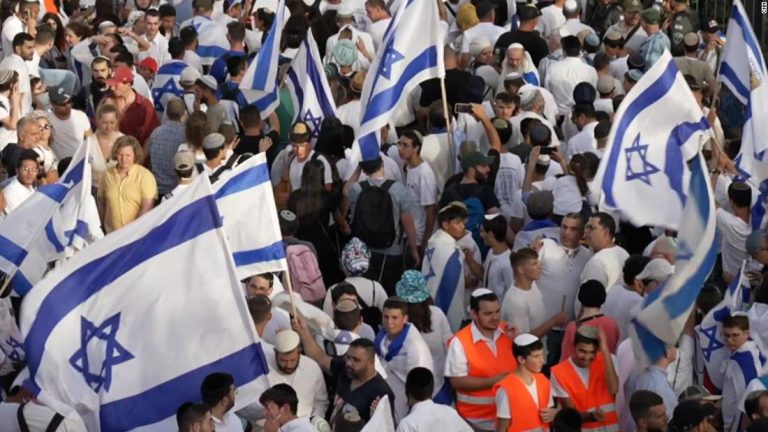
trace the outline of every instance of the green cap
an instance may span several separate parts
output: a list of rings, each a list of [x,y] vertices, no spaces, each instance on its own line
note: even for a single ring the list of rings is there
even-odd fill
[[[642,20],[649,24],[660,24],[663,20],[662,11],[655,7],[651,7],[646,9],[641,12],[641,16]]]
[[[638,0],[625,0],[623,4],[623,7],[624,11],[629,12],[640,12],[642,9],[642,3]]]
[[[212,10],[213,8],[214,1],[212,0],[193,0],[193,7],[197,9]]]

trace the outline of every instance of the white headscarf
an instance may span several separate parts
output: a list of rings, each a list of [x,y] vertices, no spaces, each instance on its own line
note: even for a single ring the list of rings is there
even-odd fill
[[[523,75],[523,79],[529,84],[539,85],[540,83],[539,75],[530,55],[520,43],[513,43],[508,48],[506,53],[508,54],[511,50],[518,49],[523,50],[524,56],[523,63],[519,69],[514,70],[509,66],[505,54],[505,58],[502,62],[502,70],[499,77],[506,77],[509,73],[517,71]],[[500,78],[497,90],[497,92],[501,92],[505,91],[504,84],[504,80]]]

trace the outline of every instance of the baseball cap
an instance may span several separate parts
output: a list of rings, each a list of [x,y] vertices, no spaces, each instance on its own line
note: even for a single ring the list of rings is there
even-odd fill
[[[651,8],[644,9],[641,13],[641,17],[646,23],[651,24],[660,24],[663,20],[662,11],[655,7],[649,7]]]
[[[142,67],[144,67],[148,69],[154,74],[156,74],[158,70],[158,66],[157,62],[154,58],[148,57],[138,63],[137,66]]]
[[[642,9],[642,3],[638,0],[625,0],[623,4],[623,10],[627,12],[640,12]]]
[[[174,164],[175,170],[179,171],[183,171],[191,168],[195,166],[195,155],[190,151],[185,150],[177,152],[174,156]]]
[[[113,74],[111,78],[107,79],[106,82],[109,85],[126,84],[130,84],[134,81],[134,76],[132,70],[126,66],[120,66],[115,69]]]
[[[705,387],[698,385],[692,385],[687,387],[684,391],[680,393],[678,400],[681,402],[692,400],[695,401],[703,400],[710,401],[715,401],[720,399],[723,397],[720,395],[712,395]]]
[[[654,258],[644,267],[641,273],[637,275],[635,279],[639,280],[652,279],[657,281],[666,279],[674,273],[674,267],[669,262],[661,258]]]
[[[674,410],[672,420],[670,424],[675,431],[680,432],[686,432],[698,426],[708,417],[714,414],[717,408],[710,404],[702,404],[698,401],[694,400],[688,400],[678,404]]]
[[[292,126],[289,134],[289,138],[292,143],[301,143],[309,141],[311,134],[311,130],[307,123],[299,121]]]
[[[523,22],[532,20],[540,16],[541,14],[537,6],[530,4],[526,4],[519,8],[517,12],[518,18]]]
[[[484,165],[489,166],[494,162],[494,158],[484,155],[478,151],[474,151],[462,157],[461,160],[462,169],[465,171],[472,167]]]
[[[290,329],[286,329],[278,332],[275,338],[275,350],[279,353],[287,353],[292,351],[298,347],[300,342],[300,337],[295,331]]]
[[[209,75],[205,75],[197,79],[195,83],[206,87],[214,91],[218,90],[218,84],[215,78]]]
[[[65,88],[61,87],[51,87],[48,91],[49,98],[51,103],[55,105],[63,105],[70,101],[72,97],[66,90]]]
[[[719,24],[717,20],[713,19],[711,19],[704,23],[703,27],[702,25],[702,30],[705,32],[711,33],[715,33],[719,31]]]
[[[604,75],[599,77],[597,84],[597,89],[599,93],[604,94],[608,94],[615,90],[615,78],[611,75]]]

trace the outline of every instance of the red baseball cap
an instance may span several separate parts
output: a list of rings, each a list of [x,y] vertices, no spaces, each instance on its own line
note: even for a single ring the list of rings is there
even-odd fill
[[[114,72],[111,78],[106,80],[107,85],[116,85],[121,83],[128,84],[132,84],[134,79],[134,75],[131,69],[125,66],[120,66],[114,70]]]
[[[158,70],[158,64],[156,60],[154,58],[148,57],[138,63],[137,66],[142,67],[144,67],[148,69],[154,74],[156,74]]]

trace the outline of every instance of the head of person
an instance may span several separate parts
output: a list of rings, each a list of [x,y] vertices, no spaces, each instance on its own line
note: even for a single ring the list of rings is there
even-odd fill
[[[537,280],[541,273],[539,258],[538,254],[534,249],[526,247],[510,254],[510,264],[514,273],[516,278],[524,278],[528,280]]]
[[[195,151],[199,150],[202,151],[202,145],[205,137],[212,133],[211,128],[206,116],[205,112],[199,110],[190,114],[185,124],[185,137],[189,146]]]
[[[245,107],[240,110],[240,120],[246,133],[258,133],[261,131],[262,123],[261,114],[258,108],[252,105],[250,105]]]
[[[560,42],[564,53],[567,57],[577,57],[581,55],[581,51],[582,49],[581,44],[577,36],[568,35],[570,36],[563,37]]]
[[[568,213],[563,218],[560,225],[560,243],[565,246],[571,248],[576,248],[579,246],[580,242],[584,235],[585,225],[585,219],[583,215],[579,213]]]
[[[487,183],[491,170],[490,166],[495,161],[492,157],[484,155],[477,151],[475,151],[461,157],[461,164],[465,178],[470,178],[479,183]]]
[[[629,402],[630,413],[637,427],[637,430],[643,432],[666,432],[667,428],[668,418],[664,401],[658,394],[647,390],[637,390],[631,396]]]
[[[749,319],[746,315],[740,314],[735,315],[731,315],[724,320],[722,332],[723,332],[723,339],[728,350],[735,352],[745,344],[749,340],[750,334],[750,326]]]
[[[289,135],[289,137],[297,162],[305,162],[310,156],[312,150],[310,141],[311,137],[311,128],[304,122],[296,122],[291,128]]]
[[[279,211],[278,216],[282,237],[291,237],[295,235],[298,230],[299,226],[299,221],[295,213],[286,209]]]
[[[764,390],[751,391],[746,397],[744,404],[744,409],[747,416],[753,422],[759,419],[768,417],[768,391]]]
[[[194,26],[186,26],[179,31],[179,37],[184,45],[186,50],[196,50],[198,43],[198,34]]]
[[[114,133],[119,131],[119,110],[113,105],[101,105],[97,110],[96,121],[97,129],[106,133]]]
[[[396,285],[396,295],[405,302],[407,306],[408,322],[414,326],[422,333],[432,333],[432,327],[430,305],[431,302],[424,275],[420,271],[412,270],[406,270]]]
[[[520,27],[526,29],[526,31],[532,31],[536,27],[539,22],[541,14],[537,6],[531,3],[527,3],[523,6],[517,9],[517,15],[520,22]]]
[[[89,36],[91,32],[91,27],[85,24],[80,22],[70,21],[66,26],[65,35],[65,39],[69,47],[76,45],[76,44]]]
[[[49,98],[52,110],[56,117],[63,120],[69,119],[72,109],[72,96],[62,87],[51,87],[48,91]]]
[[[470,54],[474,60],[475,66],[488,65],[492,65],[496,62],[494,57],[492,45],[487,37],[482,36],[474,39],[470,45]]]
[[[194,403],[188,402],[181,405],[176,412],[177,425],[180,432],[214,432],[215,427],[213,418],[211,414],[210,407],[202,403]]]
[[[521,44],[517,43],[512,43],[507,50],[506,55],[506,65],[509,71],[525,72],[525,49]]]
[[[117,168],[123,170],[127,170],[135,164],[140,164],[143,160],[144,154],[141,146],[137,139],[129,135],[123,135],[114,142],[111,156],[113,160],[117,160]]]
[[[574,349],[571,359],[579,368],[588,368],[595,360],[600,348],[600,340],[597,328],[585,325],[581,325],[577,330],[574,339]]]
[[[12,46],[14,53],[20,57],[25,61],[32,61],[33,55],[35,48],[35,38],[28,33],[22,32],[17,34],[12,41]]]
[[[531,373],[540,373],[546,361],[544,353],[544,346],[542,341],[537,337],[528,333],[517,335],[513,342],[513,354],[518,363],[518,367],[526,370]]]
[[[747,427],[746,432],[762,432],[768,430],[768,418],[764,417],[758,419],[753,422]]]
[[[405,388],[405,392],[411,406],[417,403],[431,399],[434,388],[434,377],[432,373],[429,369],[422,367],[416,367],[409,371],[406,378]]]
[[[728,188],[727,192],[730,205],[734,209],[742,210],[745,209],[747,210],[751,208],[752,194],[751,188],[744,182],[733,182]]]
[[[438,223],[441,229],[452,237],[457,241],[464,237],[466,230],[465,228],[468,217],[468,213],[466,205],[462,202],[458,201],[454,201],[439,210],[438,215]]]
[[[645,294],[644,284],[637,277],[651,260],[651,258],[639,254],[629,255],[623,266],[622,275],[625,286],[642,295]]]
[[[263,328],[272,317],[272,303],[268,296],[260,294],[247,299],[248,310],[252,320],[257,329]]]
[[[106,57],[102,56],[97,56],[91,63],[92,80],[102,86],[106,85],[106,81],[111,77],[113,72],[112,67],[110,60]]]
[[[678,244],[676,238],[664,235],[657,239],[651,250],[650,256],[652,259],[659,258],[666,260],[669,264],[674,264],[675,262],[678,249]]]
[[[145,22],[146,28],[145,32],[147,37],[151,39],[155,37],[159,32],[161,24],[160,21],[160,12],[156,9],[150,9],[145,12]]]
[[[385,302],[383,306],[382,323],[382,328],[386,331],[389,336],[396,336],[403,330],[408,322],[408,304],[399,297],[390,297]]]
[[[576,408],[563,408],[558,411],[555,417],[554,421],[552,425],[554,430],[558,432],[581,432],[583,420],[582,419],[581,414]]]
[[[136,68],[138,72],[147,82],[151,82],[154,78],[158,70],[158,66],[157,61],[153,58],[149,57],[140,61],[136,64]]]
[[[502,214],[493,214],[491,215],[486,215],[481,225],[480,236],[484,243],[489,246],[500,243],[504,243],[506,241],[507,227],[507,222],[505,218]]]
[[[254,275],[249,278],[246,285],[246,289],[247,297],[253,297],[259,295],[264,295],[269,296],[272,294],[274,283],[274,274],[270,273],[261,273],[263,274]]]
[[[281,426],[290,421],[296,418],[298,403],[298,397],[296,391],[288,384],[281,383],[274,386],[264,392],[259,398],[259,402],[264,406],[266,419],[277,422]]]
[[[127,66],[119,66],[114,69],[113,76],[105,81],[110,87],[117,97],[124,97],[130,94],[133,90],[132,88],[134,80],[134,75],[131,69]]]
[[[33,116],[27,115],[18,120],[17,127],[17,144],[20,148],[27,149],[31,149],[39,143],[41,132],[40,128]]]
[[[709,417],[715,414],[716,410],[715,406],[702,404],[697,401],[690,400],[681,402],[676,406],[673,413],[673,417],[669,425],[671,429],[677,432],[705,432],[710,430],[708,420]]]
[[[640,273],[636,277],[642,284],[644,292],[648,293],[652,292],[661,286],[674,272],[674,268],[667,260],[660,258],[652,258],[646,265]]]
[[[50,146],[52,142],[53,127],[46,113],[42,111],[37,111],[33,113],[36,122],[40,128],[40,143],[46,146]]]
[[[168,120],[182,123],[186,121],[187,117],[187,113],[186,106],[183,100],[177,97],[172,97],[174,98],[169,99],[166,105],[165,113]]]
[[[0,93],[8,95],[13,88],[19,81],[19,76],[17,71],[11,70],[6,70],[1,72],[0,73]]]
[[[294,373],[298,367],[300,360],[300,338],[297,332],[290,329],[279,331],[275,338],[275,348],[274,346],[276,364],[279,372],[286,375],[290,375]]]
[[[17,178],[18,182],[25,186],[29,187],[33,186],[37,178],[40,169],[39,162],[39,155],[33,150],[23,150],[16,164]]]
[[[585,229],[587,240],[591,248],[596,252],[612,245],[613,244],[616,232],[616,224],[613,218],[610,214],[603,212],[597,212],[590,217]]]
[[[640,20],[640,13],[642,10],[642,2],[639,0],[625,0],[623,4],[623,14],[625,25],[629,28],[633,28],[639,24]]]
[[[360,276],[368,271],[370,262],[371,254],[369,249],[365,243],[357,237],[353,237],[344,247],[342,251],[341,261],[343,270],[347,276]]]
[[[215,78],[209,75],[204,75],[195,82],[194,90],[200,102],[209,105],[217,99],[216,93],[218,88],[218,84]]]
[[[178,151],[174,156],[174,170],[179,181],[182,182],[191,181],[195,176],[197,172],[195,165],[195,154],[188,150],[181,151]]]
[[[485,288],[477,288],[470,294],[470,314],[474,324],[481,330],[490,331],[494,331],[498,328],[500,323],[501,305],[499,298],[493,291]]]
[[[417,130],[405,130],[401,135],[398,141],[398,152],[401,160],[405,161],[409,161],[420,154],[422,143],[422,136]]]
[[[552,191],[543,191],[533,192],[529,197],[527,204],[527,212],[531,219],[540,221],[550,219],[553,213],[554,197]]]
[[[176,23],[176,9],[170,4],[163,4],[158,7],[161,31],[165,35],[172,35],[174,27]]]
[[[206,160],[210,161],[214,160],[218,158],[223,158],[225,149],[224,150],[225,138],[222,134],[218,133],[211,133],[204,138],[202,144],[202,149]]]
[[[215,411],[226,412],[232,409],[235,403],[236,389],[233,376],[231,374],[222,372],[216,372],[210,374],[205,377],[200,387],[201,401]]]
[[[606,290],[604,284],[597,280],[588,280],[583,283],[580,286],[578,294],[578,299],[583,307],[596,308],[601,308],[606,299]]]
[[[571,119],[574,124],[578,129],[580,131],[589,123],[596,121],[596,112],[592,104],[575,104],[571,110]]]
[[[375,358],[376,354],[373,342],[365,338],[361,338],[353,341],[349,344],[349,348],[345,355],[345,369],[348,377],[354,380],[372,376],[375,372]]]
[[[653,6],[645,9],[640,13],[641,19],[641,25],[644,31],[650,35],[651,34],[659,31],[660,26],[663,21],[663,15],[662,11],[658,8]]]
[[[510,95],[509,93],[504,92],[496,93],[494,104],[494,112],[497,117],[508,120],[514,115],[515,111],[520,103],[519,97]]]
[[[353,332],[362,324],[362,317],[360,307],[356,301],[345,298],[335,303],[333,314],[333,320],[335,327],[339,330]]]
[[[366,0],[365,5],[366,14],[372,22],[376,22],[386,18],[390,16],[385,0]]]

